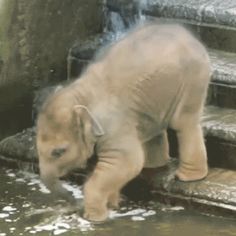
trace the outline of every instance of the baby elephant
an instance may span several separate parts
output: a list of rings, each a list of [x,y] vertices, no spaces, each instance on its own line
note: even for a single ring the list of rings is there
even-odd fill
[[[88,160],[93,154],[97,155],[98,161],[93,172],[85,184],[84,189],[84,218],[93,221],[102,221],[107,219],[109,208],[118,207],[120,190],[131,180],[139,174],[144,167],[156,167],[165,165],[169,157],[168,150],[168,143],[166,130],[169,126],[177,132],[180,160],[176,175],[181,181],[190,181],[202,179],[208,174],[206,151],[200,121],[210,78],[210,64],[208,55],[201,43],[182,27],[177,25],[163,25],[152,23],[138,27],[127,34],[124,38],[103,50],[87,68],[80,78],[49,97],[43,106],[38,118],[37,127],[37,147],[39,158],[41,177],[49,189],[65,196],[68,194],[60,184],[59,178],[65,175],[74,168],[85,167]]]

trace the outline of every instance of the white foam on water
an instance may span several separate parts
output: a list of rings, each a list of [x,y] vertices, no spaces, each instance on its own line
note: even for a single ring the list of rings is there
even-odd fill
[[[59,235],[68,231],[65,229],[57,229],[59,230],[55,230],[53,233],[53,235]]]
[[[11,227],[10,230],[12,232],[13,232],[17,229],[15,227]]]
[[[39,191],[42,193],[47,194],[51,193],[50,192],[44,184],[40,180],[38,175],[31,173],[22,171],[18,173],[22,176],[15,179],[16,182],[27,182],[28,187],[29,186],[32,186],[31,190],[34,191],[38,190]],[[40,188],[38,189],[33,186],[37,186]],[[14,176],[16,177],[16,175]]]
[[[93,230],[93,226],[92,226],[91,222],[88,221],[82,218],[80,218],[78,219],[79,225],[82,231],[84,231]]]
[[[64,188],[71,192],[72,192],[73,197],[77,199],[83,199],[83,197],[81,187],[80,187],[77,185],[73,185],[66,182],[62,182],[64,183],[62,184]]]
[[[32,230],[30,231],[29,232],[29,233],[34,234],[38,233],[36,232],[38,231]]]
[[[138,209],[133,209],[126,212],[122,213],[115,211],[111,211],[109,217],[110,218],[112,219],[117,218],[131,216],[131,219],[134,220],[145,220],[145,217],[151,216],[156,214],[157,213],[153,210],[148,210],[140,208],[136,208]]]
[[[1,210],[8,212],[12,212],[17,210],[17,209],[11,206],[6,206]]]
[[[132,215],[131,220],[136,221],[143,221],[146,219],[144,217],[138,216],[133,216]]]
[[[174,206],[176,207],[171,207],[170,210],[175,211],[180,211],[186,209],[182,206]]]
[[[46,194],[50,194],[51,193],[49,189],[48,191],[48,189],[44,184],[40,182],[39,185],[39,191],[42,193]]]
[[[33,214],[44,214],[44,212],[53,212],[52,216],[44,218],[44,222],[41,221],[40,223],[34,226],[25,228],[25,232],[32,234],[36,234],[43,231],[50,232],[50,235],[60,235],[72,230],[79,230],[80,232],[84,232],[88,231],[95,230],[94,225],[90,222],[82,218],[76,213],[66,214],[66,209],[62,209],[60,210],[49,207],[45,209],[32,209]],[[114,219],[124,217],[128,217],[132,221],[145,221],[147,217],[155,215],[156,211],[139,207],[135,207],[121,207],[121,212],[117,211],[111,211],[109,217],[110,219]],[[11,173],[9,170],[8,176],[15,178],[17,182],[26,182],[30,189],[34,189],[42,193],[46,194],[51,193],[46,187],[41,181],[38,175],[25,172],[21,172],[17,174]],[[82,188],[77,185],[73,184],[63,181],[62,184],[64,188],[71,192],[75,199],[83,199]],[[12,205],[14,204],[10,204],[4,207],[2,213],[0,213],[0,218],[8,218],[12,214],[13,214],[18,210]],[[24,208],[28,208],[32,205],[26,201],[23,205]],[[170,208],[168,209],[177,210],[184,209],[177,207]]]
[[[72,214],[74,215],[66,216],[59,216],[51,222],[50,223],[40,224],[33,227],[29,232],[35,231],[35,233],[45,231],[49,231],[54,235],[58,235],[66,232],[70,230],[76,229],[82,231],[80,232],[84,232],[94,230],[93,224],[84,219],[83,219],[76,214]]]
[[[167,207],[163,207],[161,210],[165,212],[168,211],[181,211],[186,209],[182,206],[177,206],[171,207],[165,206]]]
[[[10,219],[5,219],[5,223],[6,222],[10,223],[14,221]]]
[[[31,204],[29,203],[25,203],[21,206],[24,208],[27,208],[31,206]]]
[[[0,219],[6,218],[10,216],[9,215],[8,213],[0,213]]]
[[[15,182],[17,182],[26,183],[27,181],[25,179],[21,178],[17,178],[16,180],[15,178]]]
[[[7,172],[7,176],[10,177],[15,178],[17,176],[13,173],[9,172]]]
[[[152,210],[148,210],[148,211],[143,213],[142,216],[145,217],[151,216],[156,214],[156,211]]]

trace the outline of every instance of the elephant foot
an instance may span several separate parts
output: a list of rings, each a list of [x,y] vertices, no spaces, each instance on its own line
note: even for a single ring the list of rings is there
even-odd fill
[[[206,167],[200,169],[194,169],[182,168],[180,167],[176,172],[175,174],[178,179],[178,180],[186,182],[202,180],[203,179],[207,176],[208,172],[208,168]]]
[[[86,210],[83,216],[83,218],[93,223],[97,224],[102,223],[106,221],[108,217],[108,213],[109,213],[107,209],[106,210],[104,209],[100,209],[96,208],[98,209],[94,209],[87,211]]]

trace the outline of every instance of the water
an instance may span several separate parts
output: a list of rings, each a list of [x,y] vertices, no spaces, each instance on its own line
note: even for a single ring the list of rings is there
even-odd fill
[[[127,29],[132,28],[132,26],[139,25],[143,24],[146,20],[146,15],[143,14],[143,10],[147,8],[147,0],[136,0],[132,2],[134,3],[128,3],[128,2],[122,6],[118,6],[120,7],[120,11],[116,12],[117,11],[109,11],[109,10],[105,13],[106,15],[106,21],[104,31],[108,40],[110,41],[114,41],[118,40],[123,37],[126,33]],[[133,5],[133,11],[132,13],[128,11],[124,5],[129,4]]]
[[[17,172],[15,170],[0,168],[0,236],[17,235],[22,235],[26,236],[31,235],[41,236],[46,235],[71,235],[105,236],[107,235],[120,236],[165,235],[187,236],[192,235],[223,235],[225,236],[236,235],[236,227],[235,220],[211,216],[202,215],[196,212],[186,210],[181,207],[172,207],[150,202],[144,204],[131,202],[126,202],[119,211],[111,211],[110,218],[105,224],[94,225],[79,216],[80,209],[72,208],[64,202],[55,201],[49,192],[40,181],[37,175],[30,174],[26,172]],[[64,183],[64,186],[70,190],[79,201],[83,199],[81,188],[70,183]]]

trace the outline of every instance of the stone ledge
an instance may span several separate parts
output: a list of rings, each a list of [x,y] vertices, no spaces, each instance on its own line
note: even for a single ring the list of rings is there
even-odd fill
[[[211,106],[207,106],[204,114],[202,120],[202,124],[205,135],[209,166],[214,167],[218,167],[227,169],[236,170],[236,124],[235,120],[236,114],[236,110],[222,108]]]
[[[196,0],[146,0],[147,4],[143,6],[143,9],[146,14],[153,15],[158,17],[162,17],[182,19],[196,21],[200,23],[206,23],[226,26],[229,27],[236,27],[236,1],[227,0],[223,1],[219,0],[200,0],[202,1]]]
[[[202,1],[194,0],[169,0],[171,1],[163,0],[152,0],[140,1],[132,0],[127,3],[127,1],[121,0],[108,0],[106,4],[109,12],[113,12],[119,15],[119,17],[123,23],[128,22],[124,25],[130,26],[136,21],[132,19],[151,19],[155,18],[155,20],[182,24],[189,28],[198,35],[203,42],[209,47],[231,52],[236,52],[235,40],[236,38],[236,12],[235,8],[236,4],[230,0],[223,1],[217,0],[212,1],[210,0],[200,0]]]
[[[199,210],[209,214],[226,214],[232,217],[236,217],[236,172],[232,171],[214,168],[210,169],[208,175],[205,179],[201,181],[191,182],[183,182],[176,180],[172,178],[174,170],[176,169],[176,162],[171,162],[167,169],[158,171],[155,177],[154,182],[154,189],[152,192],[155,197],[159,200],[165,203],[176,204],[181,204],[185,206]]]
[[[210,57],[211,61],[212,73],[212,79],[209,87],[208,96],[208,104],[226,108],[231,108],[236,109],[236,53],[228,53],[216,50],[212,50],[208,50]]]
[[[236,54],[234,53],[223,52],[218,50],[207,50],[209,51],[210,59],[211,61],[213,74],[212,75],[212,81],[218,83],[227,85],[236,86]]]
[[[236,110],[223,108],[219,108],[214,106],[206,106],[204,114],[202,118],[202,124],[204,131],[205,135],[208,136],[218,138],[227,142],[231,143],[236,144],[236,123],[235,119],[236,115]]]

